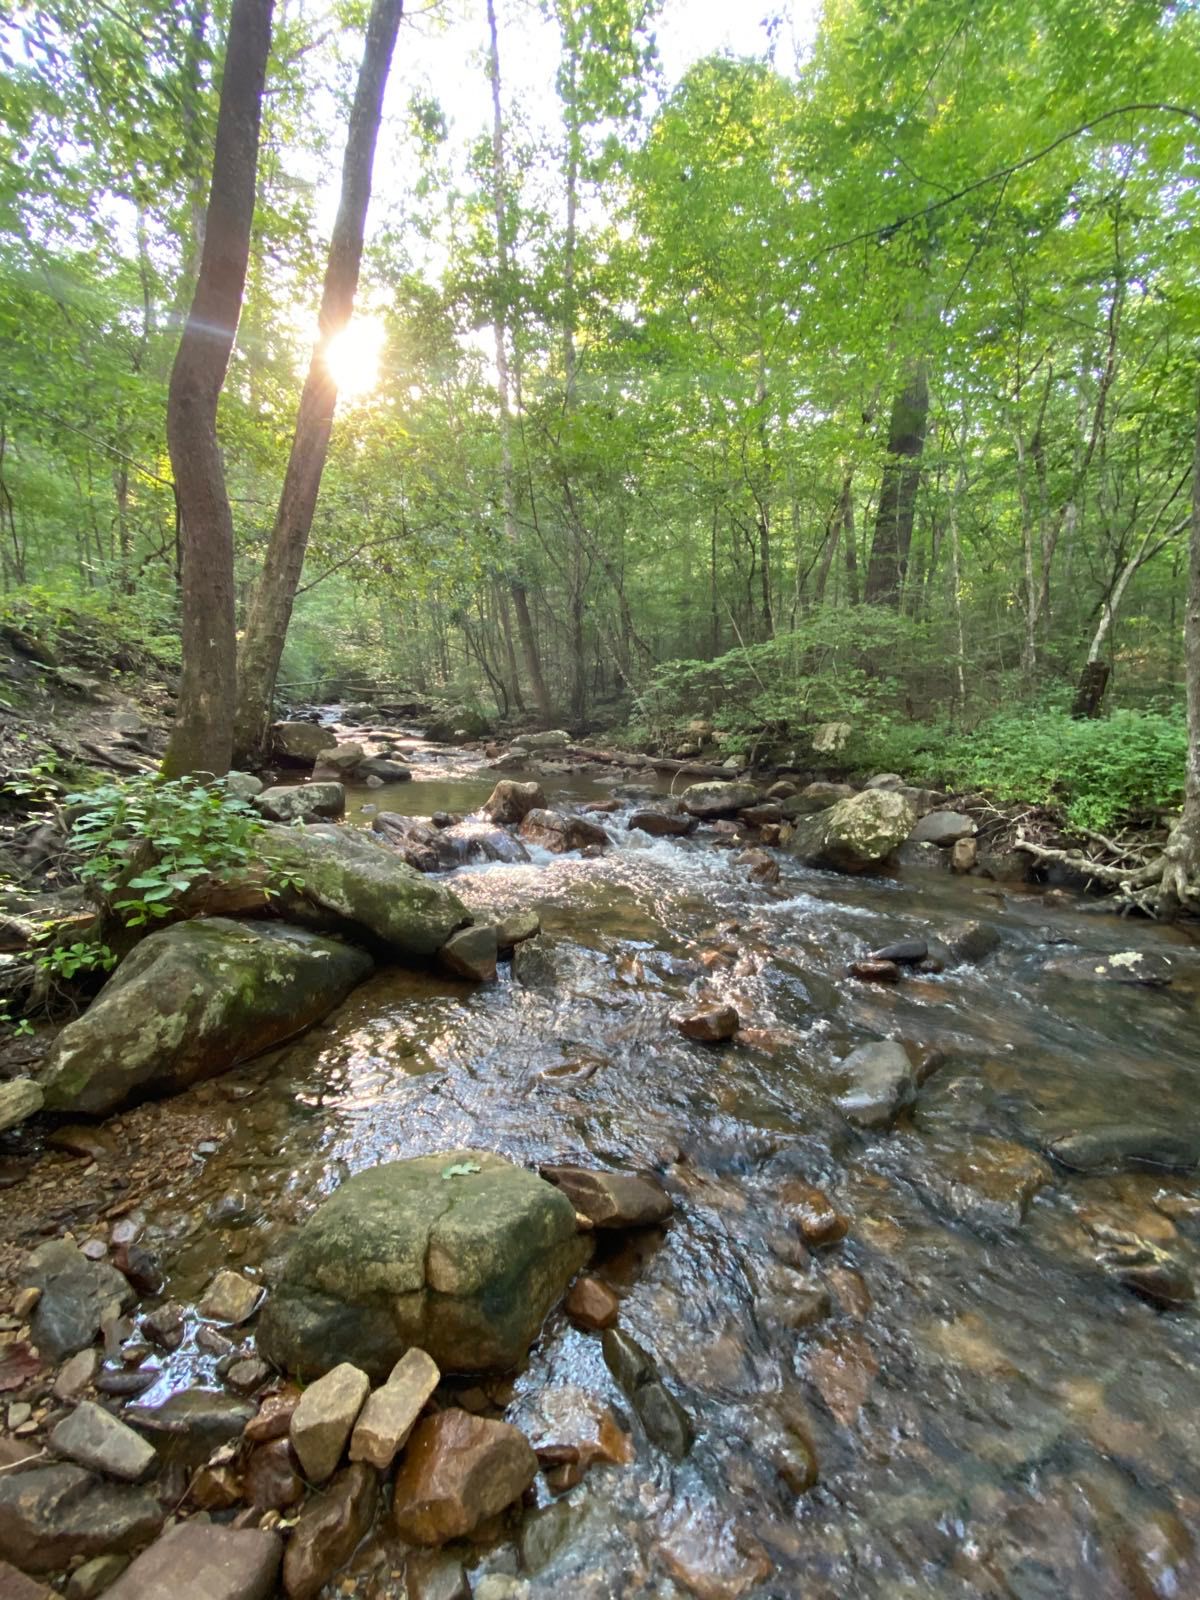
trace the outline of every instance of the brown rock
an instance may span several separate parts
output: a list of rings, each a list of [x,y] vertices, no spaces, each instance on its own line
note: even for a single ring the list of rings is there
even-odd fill
[[[520,782],[513,780],[501,780],[481,808],[482,812],[489,820],[502,824],[520,824],[531,810],[546,808],[546,798],[540,785],[535,782]]]
[[[370,1381],[361,1370],[344,1361],[319,1378],[305,1390],[291,1418],[290,1439],[307,1477],[314,1482],[321,1483],[331,1476],[339,1461],[353,1427],[370,1391]]]
[[[303,1500],[305,1488],[290,1442],[285,1438],[278,1438],[252,1449],[247,1460],[244,1475],[244,1496],[251,1505],[263,1509],[285,1510]]]
[[[569,1166],[547,1166],[539,1168],[540,1175],[565,1193],[577,1212],[587,1217],[596,1229],[617,1229],[657,1225],[674,1211],[671,1197],[657,1180],[650,1177]]]
[[[678,1029],[685,1037],[702,1042],[719,1042],[731,1039],[737,1031],[740,1019],[734,1007],[730,1005],[712,1005],[677,1015],[672,1019]]]
[[[954,872],[961,873],[967,873],[975,866],[978,854],[978,845],[974,838],[967,837],[956,840],[951,850],[951,867]]]
[[[734,864],[748,868],[748,875],[752,881],[769,885],[777,883],[780,877],[779,863],[763,849],[750,849],[742,852],[734,860]]]
[[[265,1397],[256,1416],[245,1427],[245,1436],[248,1441],[261,1443],[287,1437],[292,1416],[302,1395],[298,1387],[288,1386],[278,1392]]]
[[[396,1480],[393,1511],[396,1529],[402,1539],[417,1545],[437,1545],[468,1534],[524,1494],[537,1474],[537,1459],[525,1435],[512,1425],[476,1417],[456,1408],[422,1420],[414,1432]]]
[[[614,1325],[618,1319],[620,1302],[611,1289],[594,1277],[581,1275],[572,1286],[564,1302],[564,1307],[569,1317],[579,1326],[588,1331],[599,1331]]]
[[[243,1497],[243,1485],[241,1479],[230,1465],[203,1465],[195,1471],[188,1488],[188,1498],[195,1507],[207,1511],[222,1511],[239,1504]]]
[[[106,1600],[264,1600],[273,1593],[283,1550],[278,1534],[257,1529],[238,1529],[196,1521],[185,1521],[171,1528],[133,1562],[106,1594]]]
[[[284,1561],[283,1583],[290,1600],[311,1600],[349,1560],[374,1521],[378,1500],[378,1480],[373,1469],[362,1463],[350,1465],[338,1473],[326,1491],[307,1502],[290,1537]]]
[[[827,1246],[838,1242],[846,1236],[849,1228],[848,1219],[836,1209],[824,1191],[802,1179],[796,1178],[788,1181],[780,1192],[780,1201],[806,1243],[813,1247]]]
[[[695,830],[697,819],[685,813],[670,813],[654,809],[640,809],[631,815],[627,825],[630,830],[640,830],[654,837],[684,836]]]
[[[475,982],[494,982],[497,977],[497,960],[499,948],[497,928],[487,925],[477,925],[458,930],[439,950],[439,961],[453,974]]]
[[[901,968],[897,963],[889,960],[877,960],[866,959],[850,962],[848,969],[850,975],[864,981],[895,983],[901,980]]]
[[[387,1383],[370,1395],[356,1423],[351,1440],[350,1457],[351,1462],[365,1461],[381,1471],[387,1471],[396,1455],[406,1441],[419,1416],[436,1388],[441,1376],[438,1366],[426,1352],[415,1347],[409,1349],[392,1370]]]
[[[608,835],[600,825],[578,815],[571,815],[551,810],[538,808],[531,811],[522,820],[519,831],[522,839],[556,853],[564,853],[594,844],[603,849],[609,843]]]

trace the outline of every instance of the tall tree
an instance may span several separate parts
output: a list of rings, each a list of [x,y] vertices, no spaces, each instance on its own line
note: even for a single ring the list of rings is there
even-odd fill
[[[195,293],[171,374],[167,414],[167,435],[181,526],[182,670],[176,719],[163,764],[166,774],[201,772],[224,775],[232,755],[236,657],[233,573],[233,521],[216,429],[217,409],[238,324],[246,278],[255,197],[262,101],[271,36],[273,0],[234,0],[230,21],[203,248]]]
[[[355,95],[350,114],[339,204],[333,229],[319,315],[319,329],[300,401],[291,449],[263,570],[255,587],[245,626],[238,667],[235,743],[239,759],[260,756],[265,745],[276,681],[305,555],[328,450],[337,398],[337,385],[325,355],[331,340],[350,322],[357,290],[383,99],[403,9],[403,0],[373,0]]]

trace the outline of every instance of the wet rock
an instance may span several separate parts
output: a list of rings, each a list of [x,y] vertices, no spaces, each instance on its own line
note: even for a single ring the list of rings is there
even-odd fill
[[[44,1360],[56,1362],[91,1345],[107,1318],[129,1308],[134,1302],[133,1290],[125,1278],[106,1262],[91,1262],[70,1242],[55,1239],[34,1250],[18,1279],[20,1286],[39,1289],[40,1293],[30,1320],[31,1339]]]
[[[1175,965],[1170,955],[1134,950],[1116,952],[1057,956],[1046,960],[1042,970],[1046,975],[1083,981],[1106,982],[1162,988],[1171,984],[1175,977]]]
[[[66,1600],[95,1600],[112,1586],[130,1564],[127,1555],[112,1554],[94,1558],[76,1570],[67,1581]],[[6,1593],[5,1600],[20,1600],[17,1596],[9,1597]],[[0,1594],[5,1593],[0,1583]]]
[[[246,1425],[245,1436],[250,1442],[266,1442],[286,1438],[289,1432],[291,1418],[299,1402],[301,1391],[296,1387],[290,1386],[264,1398],[257,1413]]]
[[[130,1399],[142,1394],[156,1383],[161,1375],[157,1370],[149,1369],[133,1371],[111,1371],[106,1369],[101,1371],[95,1379],[94,1386],[98,1392],[109,1396]]]
[[[512,977],[515,982],[525,987],[537,989],[554,987],[559,975],[555,944],[543,935],[531,939],[514,948],[512,959]]]
[[[219,1365],[218,1370],[227,1386],[237,1394],[249,1396],[258,1391],[270,1378],[271,1372],[266,1363],[254,1356],[248,1356],[232,1362],[227,1367]]]
[[[1190,1305],[1196,1299],[1196,1287],[1191,1273],[1185,1264],[1169,1251],[1158,1247],[1145,1240],[1137,1239],[1124,1246],[1116,1245],[1101,1254],[1100,1260],[1107,1273],[1125,1288],[1161,1310],[1168,1310]]]
[[[655,1556],[673,1579],[698,1600],[740,1600],[769,1579],[773,1565],[760,1544],[745,1530],[722,1518],[713,1506],[694,1507],[685,1503],[684,1511],[676,1516],[668,1533],[654,1547]]]
[[[944,810],[935,810],[927,813],[913,828],[909,836],[914,843],[932,843],[947,849],[961,839],[972,837],[976,831],[974,820],[965,814]]]
[[[518,911],[508,915],[497,924],[495,930],[498,949],[501,955],[512,952],[516,946],[536,937],[541,931],[541,917],[536,911]]]
[[[423,1551],[410,1553],[405,1570],[405,1578],[409,1600],[471,1600],[471,1588],[462,1562],[450,1553],[439,1551]]]
[[[831,1315],[832,1303],[828,1287],[813,1275],[796,1271],[774,1269],[770,1275],[768,1292],[756,1303],[756,1309],[765,1320],[799,1331],[826,1320]]]
[[[752,849],[741,852],[734,860],[734,864],[747,868],[750,879],[755,882],[769,885],[779,882],[780,870],[778,862],[763,849]]]
[[[914,965],[924,961],[929,954],[927,942],[919,938],[912,938],[895,942],[870,952],[868,959],[872,961]]]
[[[571,1537],[579,1517],[576,1507],[567,1502],[559,1501],[527,1514],[522,1522],[518,1543],[522,1570],[536,1575],[544,1569]]]
[[[689,834],[697,827],[697,818],[685,812],[667,812],[655,809],[643,808],[632,813],[627,824],[629,830],[639,830],[655,837],[677,837]]]
[[[370,1395],[355,1425],[350,1448],[350,1461],[364,1461],[381,1471],[387,1471],[408,1437],[437,1386],[441,1375],[438,1366],[424,1351],[414,1347],[406,1352],[394,1368],[386,1383]]]
[[[842,1061],[840,1069],[848,1084],[846,1091],[838,1096],[836,1103],[843,1115],[856,1126],[870,1130],[888,1129],[902,1109],[914,1100],[916,1091],[914,1068],[903,1046],[893,1041],[879,1041],[863,1044]]]
[[[139,1295],[148,1296],[160,1293],[165,1282],[159,1258],[156,1253],[139,1245],[117,1245],[111,1258],[113,1264],[123,1275]]]
[[[468,820],[456,822],[442,832],[440,839],[442,847],[453,852],[458,861],[465,862],[477,860],[512,863],[527,863],[530,859],[526,848],[509,831],[500,825]]]
[[[487,925],[479,925],[463,929],[451,936],[439,953],[439,960],[452,974],[475,982],[484,983],[496,981],[499,943],[496,927]]]
[[[426,958],[433,955],[457,929],[471,921],[466,908],[446,885],[428,879],[402,861],[390,847],[358,828],[319,823],[301,830],[267,826],[259,850],[272,867],[289,873],[295,885],[283,891],[279,900],[285,914],[305,920],[313,919],[353,936],[368,938],[385,946],[394,956]]]
[[[349,1362],[344,1362],[331,1369],[305,1389],[291,1418],[289,1434],[292,1446],[307,1477],[319,1484],[329,1478],[337,1467],[357,1419],[370,1391],[370,1383],[366,1374]]]
[[[157,1345],[168,1352],[178,1349],[182,1343],[186,1332],[186,1315],[182,1306],[171,1300],[158,1307],[141,1319],[141,1330]]]
[[[183,922],[147,936],[122,963],[88,1010],[63,1030],[51,1050],[44,1082],[48,1109],[105,1114],[151,1093],[173,1092],[217,1074],[291,1036],[326,1014],[373,968],[370,958],[361,951],[284,923],[239,923],[221,917]]]
[[[357,1174],[338,1189],[302,1228],[260,1320],[259,1351],[277,1365],[311,1377],[340,1360],[352,1360],[377,1379],[386,1376],[409,1345],[420,1344],[444,1371],[507,1370],[521,1361],[548,1311],[583,1262],[591,1246],[577,1234],[574,1208],[567,1198],[537,1176],[489,1152],[466,1149],[382,1165]]]
[[[252,1195],[243,1190],[228,1190],[210,1205],[206,1214],[206,1221],[217,1228],[239,1228],[251,1225],[262,1215],[262,1208]]]
[[[976,1228],[1013,1228],[1021,1225],[1036,1194],[1052,1182],[1053,1174],[1047,1162],[1035,1152],[1014,1142],[981,1136],[973,1139],[964,1151],[935,1166],[923,1162],[915,1181],[922,1195],[942,1214]]]
[[[673,1201],[661,1184],[652,1177],[571,1166],[544,1165],[539,1168],[542,1177],[566,1194],[576,1211],[587,1217],[594,1227],[618,1229],[658,1225],[673,1212]]]
[[[0,1132],[17,1125],[42,1109],[44,1098],[42,1087],[31,1079],[19,1077],[0,1084]]]
[[[931,843],[915,843],[907,840],[895,853],[895,861],[900,867],[943,872],[950,872],[950,853]]]
[[[632,1404],[652,1442],[674,1460],[683,1460],[689,1452],[695,1437],[694,1425],[686,1410],[667,1388],[651,1355],[628,1335],[618,1329],[610,1328],[602,1335],[602,1347],[605,1361],[617,1384]]]
[[[900,965],[894,961],[869,958],[850,962],[847,969],[849,975],[862,981],[871,982],[896,983],[900,981],[902,975]]]
[[[89,1401],[81,1401],[69,1415],[56,1425],[49,1435],[49,1443],[55,1452],[91,1469],[128,1482],[138,1482],[149,1474],[156,1461],[155,1450],[143,1437],[99,1406]]]
[[[954,926],[946,931],[942,942],[952,961],[978,963],[997,950],[1002,942],[1000,934],[992,925],[978,921],[969,921]]]
[[[5,1600],[57,1600],[56,1591],[30,1578],[5,1561],[0,1560],[0,1595]]]
[[[179,1463],[190,1470],[208,1460],[219,1447],[239,1437],[254,1415],[253,1407],[219,1390],[193,1388],[176,1392],[156,1406],[141,1405],[126,1407],[124,1420],[148,1438],[165,1464]]]
[[[555,853],[565,853],[592,845],[604,848],[609,844],[608,834],[599,824],[580,816],[539,808],[527,813],[520,825],[520,835],[523,840]]]
[[[808,1372],[823,1401],[836,1421],[844,1427],[852,1426],[870,1393],[879,1369],[878,1361],[862,1332],[843,1329],[827,1334],[825,1344],[809,1352]]]
[[[391,758],[375,757],[368,757],[359,764],[355,773],[356,778],[363,779],[371,786],[411,781],[413,775],[410,769],[394,754]]]
[[[1046,1143],[1046,1151],[1056,1162],[1072,1171],[1089,1174],[1146,1170],[1193,1171],[1200,1166],[1200,1133],[1148,1124],[1119,1123],[1055,1136]]]
[[[186,1498],[194,1508],[207,1512],[229,1511],[243,1499],[244,1487],[241,1477],[230,1464],[219,1463],[201,1466],[193,1475],[188,1486]]]
[[[435,1546],[468,1534],[523,1495],[537,1476],[537,1459],[525,1435],[510,1424],[486,1420],[452,1408],[422,1420],[413,1433],[395,1482],[393,1514],[397,1534],[408,1543]]]
[[[274,1593],[283,1547],[278,1534],[258,1529],[241,1529],[197,1521],[185,1521],[171,1528],[138,1557],[107,1594],[106,1600],[265,1600]]]
[[[165,1513],[147,1490],[108,1483],[75,1464],[57,1464],[0,1475],[0,1555],[26,1571],[39,1574],[60,1571],[74,1560],[136,1549],[159,1531]]]
[[[255,1447],[247,1457],[244,1475],[244,1493],[248,1504],[261,1509],[285,1510],[301,1501],[305,1494],[305,1484],[300,1474],[298,1462],[288,1440],[281,1438]]]
[[[58,1374],[52,1391],[55,1398],[62,1401],[74,1400],[90,1386],[98,1369],[100,1358],[98,1351],[90,1347],[77,1352],[68,1359]]]
[[[283,1569],[283,1585],[291,1600],[312,1600],[348,1561],[374,1522],[378,1501],[378,1482],[374,1470],[358,1463],[340,1471],[326,1490],[307,1502],[288,1540]]]
[[[951,849],[951,870],[962,875],[969,872],[976,866],[978,854],[978,847],[974,838],[961,838],[954,843]]]
[[[511,1418],[527,1436],[554,1492],[575,1486],[595,1463],[626,1464],[634,1459],[633,1440],[617,1423],[612,1411],[597,1397],[574,1384],[563,1384],[524,1396]],[[562,1474],[562,1481],[552,1480],[551,1474]]]
[[[1003,883],[1024,883],[1030,879],[1031,858],[1026,853],[1007,849],[978,850],[977,865],[984,876]]]
[[[817,1248],[831,1245],[844,1239],[849,1230],[849,1219],[838,1211],[824,1191],[800,1178],[791,1178],[779,1190],[780,1205],[807,1245]]]
[[[482,813],[492,821],[500,824],[511,825],[519,824],[531,810],[546,808],[546,797],[540,785],[535,782],[520,782],[513,780],[501,780],[495,787],[488,799],[481,808]]]
[[[255,1312],[263,1296],[262,1287],[234,1271],[228,1269],[219,1272],[209,1285],[196,1308],[200,1316],[223,1325],[237,1326],[248,1320]]]
[[[311,722],[301,721],[284,721],[273,724],[271,728],[271,751],[275,758],[284,763],[307,766],[311,766],[330,744],[333,737],[328,729]]]
[[[611,1289],[597,1279],[589,1276],[581,1276],[572,1286],[564,1302],[564,1308],[567,1314],[576,1325],[588,1331],[601,1331],[615,1325],[618,1319],[620,1306],[619,1299]]]
[[[813,817],[799,820],[788,846],[790,852],[807,864],[853,873],[866,871],[886,860],[910,835],[915,819],[913,808],[903,797],[887,791],[868,791],[841,801]]]
[[[730,1005],[709,1005],[672,1017],[675,1026],[685,1037],[701,1042],[721,1042],[731,1039],[737,1032],[740,1020],[736,1009]]]
[[[685,811],[694,818],[705,819],[733,816],[746,808],[754,805],[758,797],[753,785],[740,782],[711,781],[691,785],[684,790],[680,798]]]
[[[320,820],[336,820],[345,813],[345,790],[341,783],[330,781],[291,786],[277,786],[266,789],[251,802],[262,816],[270,821],[278,823],[310,822]]]

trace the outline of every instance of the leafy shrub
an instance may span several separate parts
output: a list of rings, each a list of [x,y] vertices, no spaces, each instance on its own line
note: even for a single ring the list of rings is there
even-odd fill
[[[196,882],[208,876],[234,874],[256,859],[256,839],[263,826],[254,808],[219,784],[207,786],[190,777],[166,781],[150,774],[67,797],[67,805],[80,808],[71,826],[71,844],[84,859],[79,875],[99,905],[118,913],[126,926],[135,927],[170,916],[181,896]]]

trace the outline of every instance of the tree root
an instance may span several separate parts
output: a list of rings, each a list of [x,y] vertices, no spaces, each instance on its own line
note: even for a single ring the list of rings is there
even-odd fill
[[[1095,860],[1080,851],[1038,844],[1019,834],[1012,847],[1030,855],[1037,863],[1059,863],[1088,880],[1111,889],[1110,906],[1123,916],[1135,911],[1152,919],[1169,919],[1184,913],[1200,913],[1200,818],[1188,819],[1186,815],[1177,822],[1159,856],[1135,866],[1119,866]],[[1110,841],[1088,835],[1117,854],[1133,855],[1129,847],[1114,847]]]

